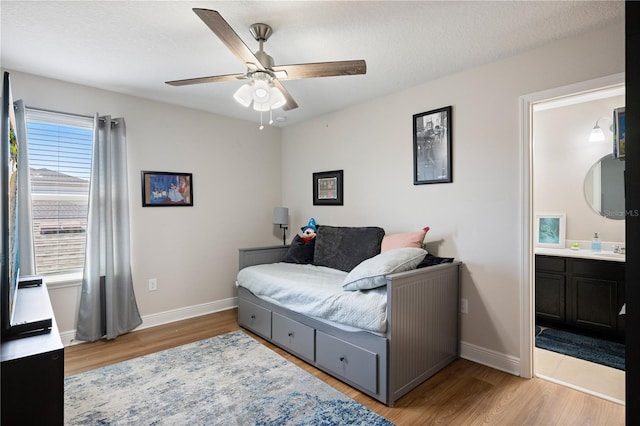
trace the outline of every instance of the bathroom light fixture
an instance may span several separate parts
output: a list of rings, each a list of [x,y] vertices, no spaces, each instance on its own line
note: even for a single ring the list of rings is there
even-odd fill
[[[613,132],[613,120],[610,118],[606,117],[602,117],[597,120],[595,125],[591,131],[589,138],[589,142],[599,142],[604,141],[605,137],[604,133],[600,127],[599,125],[599,121],[605,119],[611,121],[612,124],[609,126],[609,130],[612,134]]]
[[[279,226],[283,231],[283,245],[286,245],[286,231],[288,223],[289,215],[288,208],[284,207],[275,207],[273,210],[272,223]]]
[[[269,111],[270,115],[269,125],[273,123],[272,110],[282,107],[286,104],[286,99],[280,90],[273,85],[273,75],[268,71],[262,71],[258,70],[249,74],[249,82],[241,86],[234,94],[234,99],[244,107],[249,107],[253,102],[253,109],[261,113],[261,117],[260,130],[264,129],[262,117],[263,112]]]

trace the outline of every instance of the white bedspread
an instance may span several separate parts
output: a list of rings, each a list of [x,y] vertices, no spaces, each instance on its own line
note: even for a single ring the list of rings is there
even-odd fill
[[[346,291],[341,288],[347,273],[342,271],[320,266],[285,263],[275,263],[251,266],[243,269],[237,274],[237,285],[247,289],[260,298],[305,315],[374,332],[382,333],[386,332],[386,287],[363,291]]]

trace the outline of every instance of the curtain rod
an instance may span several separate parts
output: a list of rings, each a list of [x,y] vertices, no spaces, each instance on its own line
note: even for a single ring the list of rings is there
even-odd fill
[[[69,115],[77,117],[93,119],[94,117],[92,116],[80,114],[62,112],[48,109],[26,106],[24,107],[32,110],[52,113],[59,114]],[[114,119],[111,119],[111,124],[117,125],[118,121]],[[105,119],[99,116],[99,120],[103,122],[105,121]]]

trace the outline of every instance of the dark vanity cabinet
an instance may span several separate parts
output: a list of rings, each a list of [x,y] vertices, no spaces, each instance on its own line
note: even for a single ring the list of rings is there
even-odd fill
[[[574,330],[593,335],[619,340],[624,340],[624,315],[618,315],[625,301],[624,291],[625,263],[621,262],[540,255],[535,255],[535,283],[536,323],[540,325]]]

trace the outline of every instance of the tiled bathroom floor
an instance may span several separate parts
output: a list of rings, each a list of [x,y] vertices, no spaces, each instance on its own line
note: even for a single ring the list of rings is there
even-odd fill
[[[534,370],[537,377],[551,381],[621,404],[625,404],[625,371],[612,368],[538,348],[535,348],[534,357]]]

